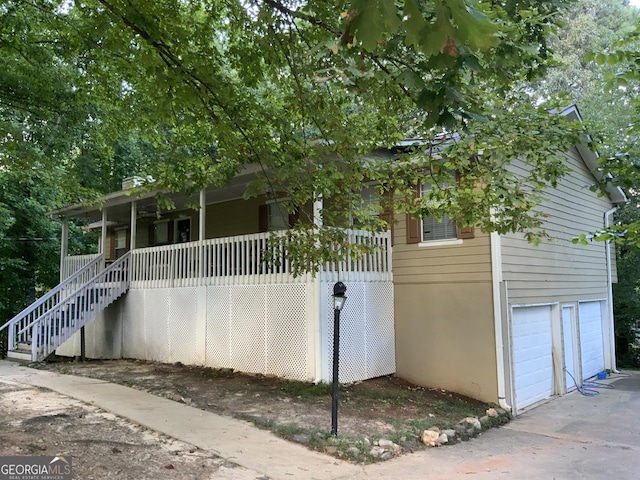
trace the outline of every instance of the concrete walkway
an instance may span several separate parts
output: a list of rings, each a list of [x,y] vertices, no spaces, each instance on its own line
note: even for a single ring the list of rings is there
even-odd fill
[[[247,423],[200,410],[137,390],[103,381],[31,369],[10,362],[0,361],[0,378],[17,383],[48,388],[59,393],[94,405],[139,424],[209,451],[271,479],[348,480],[383,479],[453,479],[457,478],[492,479],[637,479],[640,471],[640,372],[602,382],[612,384],[617,388],[610,390],[600,390],[601,394],[593,397],[585,397],[576,392],[544,404],[520,416],[505,427],[488,431],[472,441],[453,446],[426,450],[369,466],[357,466],[308,450],[302,446],[284,441]]]

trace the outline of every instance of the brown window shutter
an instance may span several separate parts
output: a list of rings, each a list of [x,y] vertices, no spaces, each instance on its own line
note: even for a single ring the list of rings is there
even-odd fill
[[[259,215],[259,232],[266,232],[268,228],[268,208],[267,204],[266,204],[259,205],[258,213]]]
[[[462,228],[458,228],[457,231],[457,235],[458,239],[471,239],[475,237],[475,228],[473,227],[464,227]]]
[[[420,229],[421,223],[420,219],[415,219],[409,214],[407,214],[407,244],[415,244],[421,242],[421,234]]]
[[[293,227],[296,224],[300,217],[299,212],[297,209],[295,212],[289,214],[289,220],[288,218],[289,227]]]
[[[406,215],[406,238],[407,244],[414,244],[418,243],[422,240],[421,223],[421,219],[412,217],[408,212]],[[417,198],[420,194],[420,187],[419,185],[415,187],[414,194]]]

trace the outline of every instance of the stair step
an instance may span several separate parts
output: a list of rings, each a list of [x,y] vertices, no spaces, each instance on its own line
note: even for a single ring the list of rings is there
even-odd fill
[[[17,345],[17,346],[16,350],[21,351],[31,351],[31,343],[20,343],[20,341]]]
[[[10,359],[20,361],[31,362],[32,358],[32,356],[31,351],[17,350],[9,350],[7,353],[7,358]]]

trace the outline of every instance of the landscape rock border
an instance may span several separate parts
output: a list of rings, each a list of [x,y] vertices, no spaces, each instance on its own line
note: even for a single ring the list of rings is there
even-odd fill
[[[436,426],[424,430],[420,438],[421,442],[428,447],[439,447],[445,445],[451,445],[474,438],[483,431],[503,425],[509,422],[512,417],[511,413],[499,408],[490,408],[486,410],[486,415],[481,417],[466,417],[456,424],[453,429],[441,429]],[[384,461],[406,452],[403,451],[403,447],[390,440],[383,438],[373,442],[366,437],[364,440],[366,446],[369,450],[369,455],[373,458]]]
[[[441,430],[437,427],[432,427],[422,432],[421,440],[423,444],[428,447],[438,447],[447,444],[454,444],[460,441],[465,441],[475,437],[485,430],[499,426],[508,423],[512,417],[511,413],[499,408],[491,408],[486,411],[486,415],[479,418],[475,417],[466,417],[456,424],[453,429]]]

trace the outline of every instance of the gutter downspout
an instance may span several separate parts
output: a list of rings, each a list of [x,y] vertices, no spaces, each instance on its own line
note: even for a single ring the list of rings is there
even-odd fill
[[[494,325],[496,352],[497,384],[498,390],[498,402],[500,407],[507,411],[512,411],[512,407],[506,402],[506,392],[504,346],[503,338],[502,309],[501,292],[500,287],[502,280],[501,246],[500,235],[496,232],[491,232],[490,238],[492,273],[493,306],[494,312]]]
[[[607,297],[610,334],[609,345],[611,360],[611,369],[614,373],[618,373],[616,363],[615,340],[614,312],[613,305],[612,269],[611,252],[611,240],[607,240],[605,248],[606,255],[607,275]],[[605,228],[610,227],[613,214],[618,210],[616,206],[604,213],[604,222]]]

